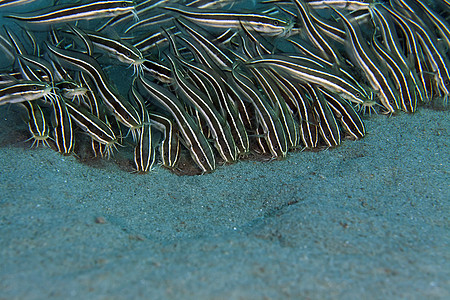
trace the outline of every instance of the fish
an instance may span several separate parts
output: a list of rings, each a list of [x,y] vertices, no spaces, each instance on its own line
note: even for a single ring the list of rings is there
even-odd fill
[[[179,88],[176,92],[181,92],[189,103],[194,106],[201,116],[206,122],[214,140],[214,144],[219,153],[226,162],[234,162],[237,158],[237,149],[231,133],[231,129],[225,118],[219,113],[209,98],[193,84],[187,80],[182,74],[177,64],[171,55],[166,55],[171,64],[175,80]]]
[[[4,87],[0,87],[0,105],[15,103],[21,103],[21,102],[37,100],[38,99],[51,97],[53,88],[49,83],[45,82],[24,80],[23,80],[10,84]]]
[[[346,29],[350,45],[356,61],[361,69],[365,74],[367,79],[377,93],[380,100],[385,109],[387,114],[391,114],[399,110],[398,96],[395,90],[392,82],[385,71],[382,69],[373,52],[368,46],[366,41],[362,38],[362,35],[358,27],[350,22],[344,15],[337,10],[334,10],[345,24]]]
[[[54,139],[58,152],[65,156],[70,155],[74,152],[75,142],[74,127],[68,110],[66,104],[65,100],[59,94],[55,94],[52,100],[53,113],[54,119],[53,118],[54,127],[53,131]]]
[[[27,122],[29,130],[32,135],[28,140],[33,139],[33,143],[32,143],[31,147],[39,147],[40,143],[50,148],[48,141],[50,137],[50,128],[44,113],[41,108],[39,104],[34,101],[25,101],[20,103],[27,109],[28,114],[28,118]]]
[[[273,55],[247,60],[246,65],[251,68],[260,66],[275,69],[280,72],[298,80],[300,82],[314,84],[321,86],[333,92],[337,93],[342,97],[356,104],[363,104],[365,102],[370,100],[365,90],[362,89],[360,85],[355,84],[340,74],[335,70],[326,69],[314,62],[309,58],[305,60],[300,57],[294,56]]]
[[[134,151],[134,159],[136,172],[143,174],[147,173],[151,171],[156,159],[156,152],[153,141],[152,132],[152,127],[150,118],[150,114],[146,107],[143,99],[136,89],[133,84],[131,91],[131,95],[137,103],[141,114],[141,118],[143,122],[143,126],[141,127],[138,135],[138,139]]]
[[[103,121],[99,118],[81,106],[76,104],[71,101],[65,101],[65,106],[66,106],[70,116],[78,126],[88,134],[91,138],[104,146],[104,151],[102,154],[109,158],[116,147],[118,140],[115,134],[108,124]]]
[[[178,126],[171,118],[164,115],[160,113],[153,112],[149,112],[150,120],[151,125],[158,130],[163,133],[163,139],[160,144],[160,150],[161,164],[168,169],[172,169],[176,168],[179,159],[180,153],[180,142],[178,136],[179,131]]]
[[[207,173],[215,170],[216,166],[215,158],[212,150],[205,136],[201,133],[200,129],[191,116],[188,115],[180,101],[175,96],[167,90],[143,77],[142,74],[138,76],[137,82],[150,94],[152,95],[154,100],[156,101],[168,111],[177,123],[182,141],[189,151],[192,158],[196,164],[202,171],[202,173]]]
[[[236,84],[248,100],[252,102],[258,116],[258,121],[261,126],[263,131],[262,133],[264,138],[267,143],[270,152],[273,158],[281,157],[282,158],[286,157],[288,146],[285,132],[280,120],[273,108],[265,99],[260,92],[246,76],[244,76],[238,68],[240,66],[237,66],[233,69],[232,74]]]
[[[0,0],[0,8],[8,8],[20,5],[25,5],[29,3],[36,1],[34,0]]]
[[[65,5],[55,6],[31,13],[30,15],[6,15],[3,17],[23,22],[35,30],[39,27],[35,26],[43,26],[47,29],[52,25],[83,20],[90,20],[100,18],[111,17],[133,11],[135,5],[133,1],[125,1],[111,0],[107,1],[103,0],[104,1],[95,1],[88,3],[73,5]]]
[[[82,53],[74,51],[61,49],[46,43],[47,48],[51,54],[59,60],[61,60],[69,65],[85,72],[90,76],[100,94],[103,101],[120,122],[130,129],[134,138],[136,130],[142,126],[142,122],[136,108],[122,96],[113,89],[109,83],[105,74],[99,64],[91,57]]]
[[[292,23],[281,18],[255,13],[247,13],[224,11],[202,9],[198,9],[191,7],[172,4],[163,8],[177,15],[180,15],[189,20],[201,25],[217,28],[223,28],[227,29],[232,28],[239,29],[242,23],[258,32],[270,36],[282,36],[288,33]]]

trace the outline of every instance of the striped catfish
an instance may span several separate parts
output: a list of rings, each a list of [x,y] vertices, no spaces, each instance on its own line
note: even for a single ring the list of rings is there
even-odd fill
[[[124,30],[124,33],[128,33],[134,30],[139,31],[143,31],[148,27],[153,27],[153,28],[157,25],[158,25],[171,22],[173,18],[172,16],[168,16],[166,13],[162,13],[158,11],[155,11],[156,14],[151,16],[146,16],[146,18],[140,20],[140,21],[133,24]]]
[[[31,101],[43,98],[48,98],[53,94],[52,87],[49,83],[45,82],[23,80],[21,81],[15,82],[4,87],[0,87],[0,105],[3,105],[13,103],[19,103],[27,101]]]
[[[171,0],[146,0],[141,2],[136,5],[134,10],[115,16],[111,18],[95,31],[99,32],[107,28],[109,28],[127,20],[132,19],[135,21],[141,18],[140,14],[141,15],[148,11],[153,10],[157,7],[165,4]]]
[[[156,152],[152,138],[152,129],[150,117],[149,113],[145,105],[144,101],[137,91],[133,85],[131,93],[138,105],[142,115],[143,125],[140,129],[138,137],[137,143],[134,150],[134,159],[136,170],[139,173],[145,174],[152,170],[156,157]]]
[[[438,47],[438,40],[434,33],[429,28],[425,26],[421,26],[420,22],[415,21],[410,19],[406,19],[406,22],[409,23],[416,33],[418,39],[422,47],[424,53],[428,59],[434,74],[434,79],[440,95],[448,98],[450,95],[450,60],[447,54]]]
[[[314,98],[311,94],[308,89],[305,85],[294,84],[295,91],[298,98],[299,109],[300,113],[301,125],[301,135],[305,148],[312,149],[318,147],[319,137],[319,119],[314,110],[313,103]]]
[[[383,9],[387,11],[394,20],[395,25],[399,28],[406,40],[405,55],[405,61],[416,67],[416,73],[412,74],[418,79],[415,79],[416,83],[416,88],[422,102],[430,102],[432,95],[432,91],[427,86],[428,78],[425,58],[422,52],[422,48],[421,47],[415,31],[404,16],[398,13],[387,6],[383,6]],[[390,48],[389,49],[396,52],[402,50],[395,50],[399,48],[389,44],[390,39],[386,38],[387,44]],[[373,10],[376,12],[378,6],[374,6]]]
[[[319,88],[319,91],[324,95],[329,107],[331,108],[335,116],[339,121],[343,130],[347,135],[351,139],[356,140],[360,139],[364,137],[366,132],[364,124],[358,114],[350,103],[346,100],[325,90],[326,89]]]
[[[90,32],[86,32],[86,35],[93,44],[93,45],[102,50],[110,54],[108,55],[114,58],[123,63],[133,67],[136,74],[141,70],[141,66],[144,60],[142,53],[135,47],[125,42],[117,40],[94,33]]]
[[[69,50],[64,50],[48,44],[46,44],[48,49],[53,56],[77,69],[79,69],[89,74],[102,98],[103,101],[120,122],[130,129],[134,138],[135,131],[142,126],[142,121],[135,107],[127,100],[123,98],[120,94],[116,92],[108,82],[106,75],[98,63],[91,57],[82,53]]]
[[[53,72],[53,68],[51,64],[47,61],[39,57],[29,55],[19,54],[18,53],[17,57],[23,67],[29,68],[33,67],[38,69],[32,71],[35,75],[32,76],[37,78],[41,81],[46,81],[51,83],[54,82]],[[24,75],[24,70],[21,69],[21,70]]]
[[[210,131],[215,142],[214,144],[222,158],[227,162],[234,162],[237,158],[237,150],[231,131],[230,127],[226,120],[217,110],[210,99],[192,83],[190,82],[182,75],[178,65],[172,56],[168,55],[167,58],[171,64],[175,80],[179,88],[176,92],[181,92],[193,107],[194,105],[208,125]]]
[[[211,99],[213,103],[217,103],[216,106],[221,108],[221,112],[226,118],[231,128],[232,134],[234,138],[237,149],[240,154],[246,154],[249,150],[249,145],[248,136],[246,130],[235,103],[231,98],[233,91],[229,89],[227,89],[226,84],[223,79],[215,70],[208,68],[201,64],[185,60],[180,57],[175,58],[185,66],[189,68],[190,72],[194,72],[204,77],[211,87],[214,94],[217,99]]]
[[[36,0],[0,0],[0,8],[7,8],[20,5],[24,5],[32,2]]]
[[[317,147],[318,135],[318,123],[310,99],[306,95],[302,87],[276,72],[271,72],[271,74],[275,79],[280,87],[280,91],[282,91],[286,101],[293,112],[298,118],[300,138],[305,148],[311,149]]]
[[[109,158],[112,153],[113,148],[115,148],[117,143],[117,138],[115,134],[108,124],[104,122],[96,116],[91,113],[85,109],[81,106],[69,101],[64,102],[71,117],[77,124],[81,128],[94,140],[98,142],[104,146],[104,153]]]
[[[404,53],[404,50],[401,45],[395,23],[392,17],[386,9],[381,5],[373,5],[370,10],[373,20],[378,24],[382,34],[386,55],[390,55],[394,61],[396,61],[399,68],[403,74],[399,74],[399,77],[404,77],[403,83],[409,83],[408,90],[412,86],[415,91],[413,96],[415,100],[409,94],[405,95],[406,90],[401,92],[403,110],[414,112],[417,104],[417,100],[423,101],[427,98],[424,86],[415,72],[411,61],[407,59]],[[374,49],[378,48],[383,49],[383,45],[374,44]],[[414,101],[405,101],[405,99],[413,100]],[[409,46],[413,48],[414,44]],[[415,37],[413,42],[411,43],[415,43]],[[408,109],[409,105],[412,107]]]
[[[85,73],[81,72],[79,74],[81,85],[87,89],[87,90],[83,98],[85,101],[87,107],[89,107],[89,112],[101,120],[104,120],[107,125],[109,125],[108,119],[106,115],[101,102],[94,91],[95,91],[95,86]],[[103,158],[104,154],[108,155],[105,145],[95,139],[91,139],[91,147],[94,154],[94,158],[99,156]],[[119,139],[121,138],[119,134]]]
[[[28,120],[27,122],[29,130],[32,135],[29,140],[33,139],[33,143],[32,143],[31,147],[38,147],[41,142],[45,145],[50,146],[48,142],[50,132],[49,125],[45,116],[39,104],[34,101],[25,101],[21,103],[27,110],[28,114]]]
[[[311,16],[315,12],[310,11],[306,3],[301,0],[293,0],[293,2],[296,6],[299,13],[299,18],[304,26],[304,30],[306,30],[306,34],[311,42],[316,48],[320,50],[322,56],[328,60],[333,62],[337,64],[341,64],[342,58],[338,52],[334,47],[321,32]]]
[[[415,9],[417,17],[421,11],[420,7],[425,11],[429,18],[430,22],[430,28],[436,28],[441,39],[446,44],[447,52],[450,48],[450,26],[449,21],[444,18],[431,8],[425,1],[421,0],[414,1],[417,5],[417,9]]]
[[[15,53],[20,54],[28,54],[28,52],[26,50],[24,45],[18,37],[15,32],[14,32],[10,29],[8,27],[4,26],[4,28],[8,41],[5,40],[9,46]]]
[[[254,13],[245,13],[237,12],[200,9],[172,4],[171,6],[166,6],[163,8],[177,15],[180,15],[189,20],[198,24],[215,28],[225,28],[227,29],[232,28],[239,29],[242,23],[243,24],[262,34],[270,36],[282,36],[288,33],[292,27],[293,24],[287,20],[280,18],[267,15]]]
[[[54,120],[53,118],[54,131],[53,129],[54,139],[58,152],[66,156],[72,154],[75,146],[75,140],[73,124],[64,99],[59,94],[55,94],[52,100],[53,112]]]
[[[319,87],[312,85],[307,84],[305,86],[313,97],[313,107],[317,117],[318,122],[318,126],[319,132],[321,136],[327,147],[334,147],[339,145],[341,141],[341,135],[340,130],[334,115],[324,95],[320,92]]]
[[[183,34],[190,36],[200,47],[204,49],[204,53],[211,58],[214,63],[221,68],[230,70],[233,65],[234,61],[230,56],[227,50],[221,47],[213,42],[214,38],[210,33],[201,28],[201,27],[186,20],[180,19],[176,19],[176,24]],[[214,69],[214,67],[210,65],[209,67]]]
[[[275,112],[270,104],[266,100],[254,84],[244,75],[236,68],[232,69],[232,74],[237,86],[238,86],[247,99],[252,102],[256,111],[258,117],[258,121],[263,130],[263,135],[269,148],[272,157],[285,157],[288,150],[288,146],[285,132],[281,122],[278,116]]]
[[[274,107],[275,110],[278,114],[281,122],[283,126],[288,144],[288,149],[296,149],[298,145],[299,139],[299,130],[298,125],[294,119],[291,111],[288,107],[275,80],[269,74],[269,70],[254,68],[251,70],[255,76],[257,80]]]
[[[152,32],[147,32],[142,36],[138,36],[137,38],[133,39],[132,45],[138,49],[146,56],[151,50],[156,49],[162,45],[163,44],[167,42],[167,38],[163,35],[160,29],[158,28],[156,32],[150,31]],[[166,28],[166,30],[170,30],[176,26],[171,26],[173,27]],[[174,33],[175,35],[179,33]]]
[[[315,9],[325,9],[331,7],[338,9],[347,10],[351,12],[360,11],[367,11],[372,3],[373,2],[362,0],[313,0],[309,2],[308,1],[308,5]]]
[[[202,133],[200,129],[191,116],[188,115],[180,101],[170,92],[166,89],[152,82],[145,78],[140,74],[137,81],[150,95],[152,95],[154,100],[166,109],[172,116],[175,120],[178,126],[180,134],[183,143],[189,151],[192,158],[199,168],[205,173],[213,171],[216,167],[214,154],[206,138]]]
[[[260,66],[271,68],[283,74],[294,78],[301,82],[315,84],[323,87],[333,92],[337,93],[342,97],[356,104],[363,105],[371,100],[367,96],[366,91],[361,88],[361,86],[354,83],[341,74],[333,70],[321,67],[316,63],[311,62],[310,59],[301,59],[298,57],[291,57],[280,55],[271,55],[253,59],[246,62],[246,65],[251,68]]]
[[[417,106],[417,102],[416,83],[413,78],[409,76],[410,72],[409,68],[403,65],[401,61],[399,60],[388,50],[373,36],[372,41],[373,49],[380,59],[380,60],[387,68],[391,77],[395,83],[397,88],[398,88],[400,101],[402,108],[405,112],[414,112]]]
[[[171,83],[173,78],[172,73],[170,68],[161,63],[154,60],[151,60],[147,58],[143,60],[143,62],[141,66],[143,71],[145,75],[149,75],[157,80],[162,83]]]
[[[74,80],[63,80],[65,81],[60,81],[55,83],[55,87],[59,89],[59,92],[64,98],[72,101],[77,100],[78,103],[82,102],[88,91],[88,87],[82,85]]]
[[[242,24],[242,29],[245,35],[239,34],[242,43],[246,43],[242,47],[245,52],[249,52],[245,49],[248,48],[249,43],[254,50],[250,51],[251,52],[258,53],[258,55],[271,54],[276,47],[271,43],[263,36],[257,32],[254,31],[247,27],[246,25]],[[246,54],[250,57],[254,57],[255,56]]]
[[[400,109],[394,85],[385,71],[381,67],[373,52],[368,46],[360,31],[358,26],[349,21],[343,14],[336,10],[334,10],[339,16],[345,25],[351,49],[357,63],[366,76],[375,91],[377,91],[379,99],[387,111],[387,113],[394,113]]]
[[[150,112],[150,121],[154,128],[158,129],[162,133],[164,137],[159,147],[160,151],[161,161],[162,165],[167,168],[172,169],[176,168],[180,153],[180,144],[178,134],[178,125],[170,118],[160,113]]]
[[[30,15],[6,15],[4,17],[23,22],[35,30],[39,26],[44,26],[47,28],[52,25],[82,20],[88,20],[113,16],[123,14],[134,10],[134,1],[103,0],[101,1],[96,1],[88,3],[73,5],[63,5],[47,8],[46,9],[34,12]]]

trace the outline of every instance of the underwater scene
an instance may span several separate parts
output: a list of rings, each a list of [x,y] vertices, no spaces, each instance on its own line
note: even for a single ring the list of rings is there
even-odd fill
[[[0,246],[0,299],[401,299],[442,299],[450,297],[450,190],[449,186],[450,4],[449,0],[247,0],[170,0],[108,1],[0,0]]]

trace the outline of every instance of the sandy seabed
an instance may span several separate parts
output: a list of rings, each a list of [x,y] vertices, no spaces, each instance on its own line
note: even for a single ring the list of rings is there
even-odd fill
[[[413,115],[373,116],[366,120],[367,136],[359,141],[345,141],[338,148],[317,152],[291,153],[286,160],[267,162],[246,161],[219,168],[211,174],[200,176],[178,176],[158,167],[148,175],[130,174],[112,160],[93,166],[79,161],[74,157],[64,157],[48,148],[29,149],[17,136],[26,130],[25,124],[6,107],[0,107],[0,299],[450,299],[450,231],[449,146],[450,112],[421,109]]]

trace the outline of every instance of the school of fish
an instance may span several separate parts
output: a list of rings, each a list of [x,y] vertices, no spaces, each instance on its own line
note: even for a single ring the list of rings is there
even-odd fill
[[[0,105],[17,105],[23,107],[33,146],[44,145],[66,155],[77,154],[76,142],[87,144],[91,156],[109,158],[121,146],[134,147],[134,170],[139,173],[147,173],[158,164],[175,171],[180,170],[180,158],[195,168],[188,174],[201,174],[213,171],[218,165],[232,163],[240,159],[254,158],[271,160],[285,157],[289,151],[313,150],[338,146],[343,139],[360,140],[366,133],[362,116],[377,113],[392,115],[400,112],[413,113],[420,106],[437,104],[447,110],[450,91],[450,0],[402,0],[378,1],[348,0],[261,0],[257,1],[231,0],[204,0],[84,1],[73,3],[58,2],[53,6],[22,13],[14,13],[14,7],[33,5],[33,0],[0,0],[0,11],[3,19],[9,22],[0,33],[0,53],[9,66],[0,71]]]

